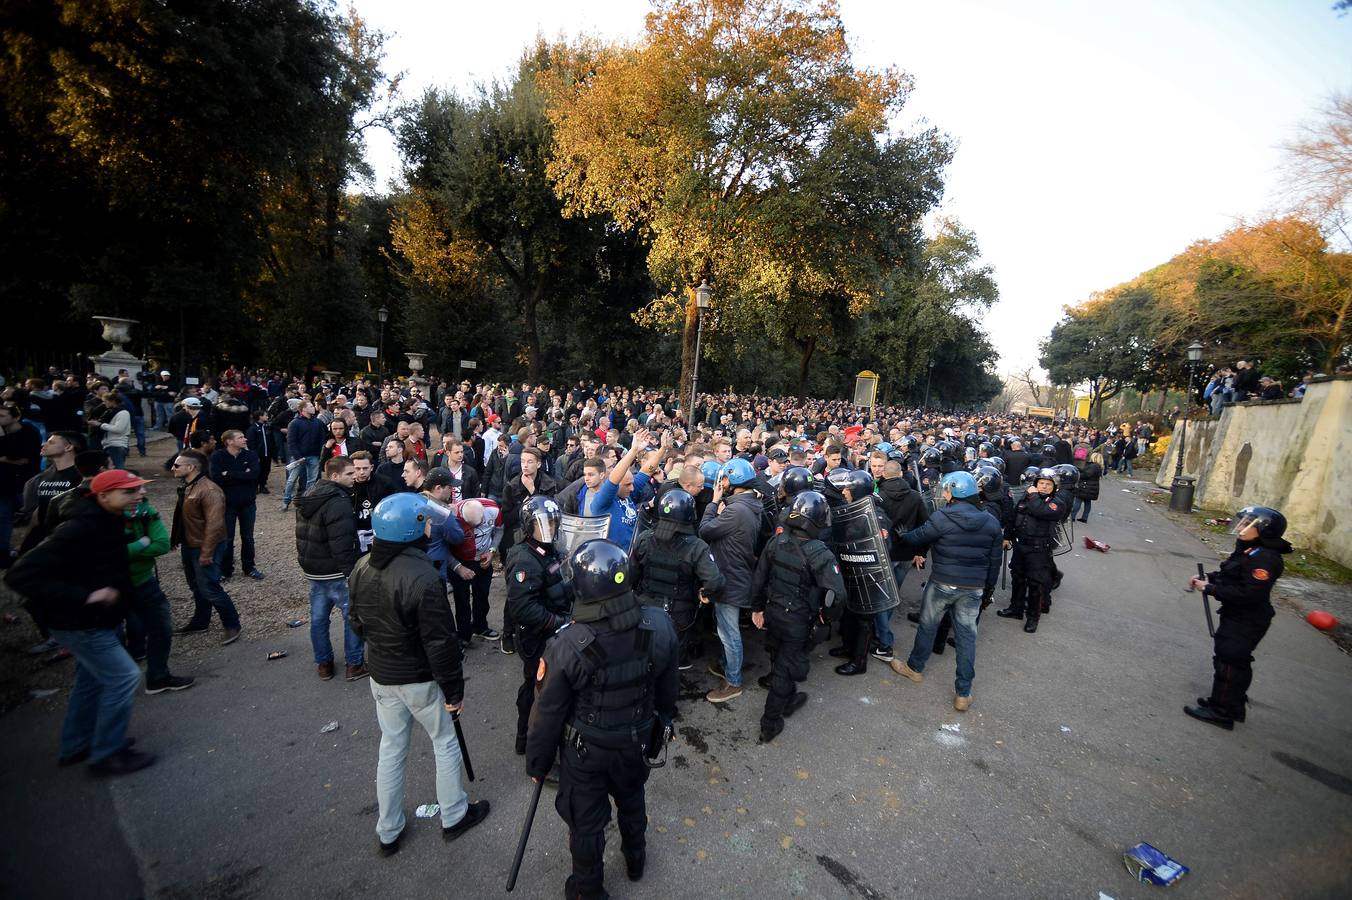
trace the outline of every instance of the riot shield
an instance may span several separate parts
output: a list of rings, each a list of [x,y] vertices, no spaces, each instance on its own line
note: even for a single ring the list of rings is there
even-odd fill
[[[555,545],[561,557],[566,561],[575,549],[587,541],[606,538],[609,529],[610,521],[609,516],[583,516],[564,514],[561,518],[561,523]]]
[[[899,605],[899,594],[872,497],[865,497],[834,510],[832,526],[833,548],[839,561],[846,590],[846,608],[857,614],[868,615],[892,609]]]
[[[1056,523],[1052,539],[1053,547],[1052,556],[1061,556],[1070,552],[1073,548],[1073,543],[1067,533],[1065,521],[1060,521]]]

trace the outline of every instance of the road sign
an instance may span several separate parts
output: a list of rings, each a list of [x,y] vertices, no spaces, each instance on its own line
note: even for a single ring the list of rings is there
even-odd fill
[[[475,370],[477,367],[477,362],[472,360],[460,360],[459,363],[460,367],[464,369]]]
[[[854,402],[855,406],[865,406],[873,408],[875,404],[879,376],[868,369],[857,374],[855,383]]]
[[[355,355],[359,358],[365,358],[374,359],[378,357],[378,351],[376,347],[361,345],[357,345],[355,349]]]

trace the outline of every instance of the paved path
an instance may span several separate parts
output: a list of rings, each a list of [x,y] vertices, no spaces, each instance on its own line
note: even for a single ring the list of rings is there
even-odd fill
[[[1352,897],[1352,660],[1298,618],[1282,611],[1259,651],[1250,721],[1229,734],[1183,717],[1181,707],[1209,686],[1210,648],[1198,598],[1180,590],[1205,548],[1110,478],[1088,531],[1113,545],[1112,553],[1063,556],[1064,584],[1036,637],[992,616],[982,620],[973,708],[964,715],[951,710],[953,651],[932,660],[924,685],[906,683],[875,663],[858,679],[835,676],[822,646],[814,655],[809,704],[768,748],[755,744],[765,660],[757,641],[745,696],[719,709],[698,698],[714,681],[699,669],[686,673],[681,734],[668,766],[649,780],[649,874],[638,886],[624,880],[615,839],[608,848],[609,888],[616,897],[1000,897],[1151,897],[1159,890],[1131,882],[1120,860],[1123,848],[1147,840],[1193,868],[1171,897]],[[480,647],[469,652],[465,728],[479,776],[470,796],[493,801],[488,822],[453,846],[441,843],[436,821],[412,819],[413,806],[434,800],[431,747],[415,741],[407,797],[410,827],[403,852],[388,860],[375,856],[373,780],[378,734],[367,683],[318,682],[309,661],[307,628],[208,654],[191,691],[139,698],[133,731],[161,762],[138,776],[102,783],[53,765],[62,698],[26,704],[0,720],[0,792],[6,799],[0,882],[7,897],[157,898],[493,896],[502,890],[529,788],[511,744],[519,661]],[[565,830],[543,802],[517,896],[556,897],[568,867]],[[909,647],[915,629],[902,619],[896,625],[898,649]],[[283,662],[264,661],[275,647],[291,651]],[[902,593],[916,598],[920,580],[912,575]],[[342,723],[335,734],[319,733],[331,719]]]

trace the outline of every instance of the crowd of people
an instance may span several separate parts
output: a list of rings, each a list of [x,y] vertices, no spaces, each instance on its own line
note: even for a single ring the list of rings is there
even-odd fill
[[[955,710],[973,703],[977,625],[1006,566],[1013,583],[1008,607],[996,611],[1035,635],[1062,577],[1054,557],[1068,547],[1065,522],[1087,521],[1106,473],[1125,472],[1155,438],[1148,422],[1124,422],[1106,429],[987,413],[965,414],[731,393],[702,395],[688,417],[671,391],[580,383],[569,387],[305,380],[233,369],[207,384],[177,383],[169,372],[105,382],[56,377],[5,397],[0,416],[7,442],[8,516],[28,522],[7,581],[25,598],[50,650],[72,653],[79,664],[61,739],[60,765],[87,762],[96,774],[131,773],[154,762],[126,733],[144,659],[146,694],[189,689],[194,680],[168,671],[172,635],[209,631],[217,618],[222,645],[237,641],[245,625],[224,584],[237,572],[258,579],[253,536],[261,497],[282,495],[264,515],[293,514],[298,567],[309,583],[310,633],[316,678],[334,678],[331,613],[341,613],[346,680],[369,678],[383,737],[377,775],[380,852],[395,853],[403,830],[402,791],[411,723],[417,721],[434,741],[443,832],[452,841],[488,815],[488,803],[467,801],[453,719],[464,706],[462,654],[477,644],[521,656],[515,749],[539,781],[563,758],[564,778],[589,798],[570,812],[576,893],[600,895],[605,795],[615,797],[630,877],[642,877],[642,785],[647,776],[648,719],[671,728],[676,673],[708,657],[708,702],[722,705],[742,695],[747,634],[763,630],[771,659],[759,739],[772,742],[805,702],[811,646],[836,632],[837,675],[858,676],[875,660],[918,683],[932,654],[956,647]],[[181,484],[169,528],[144,495],[147,481],[127,464],[132,445],[144,457],[146,420],[173,440],[163,465]],[[892,616],[911,570],[926,574],[913,645],[904,660],[895,652]],[[194,604],[192,616],[175,629],[155,562],[175,548]],[[505,582],[507,600],[495,615],[489,596],[495,578]]]

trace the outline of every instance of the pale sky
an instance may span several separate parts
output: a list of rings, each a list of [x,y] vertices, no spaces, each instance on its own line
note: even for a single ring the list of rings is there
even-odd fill
[[[1352,16],[1337,17],[1329,0],[1162,0],[1130,3],[867,0],[840,0],[841,13],[858,67],[895,66],[913,75],[916,85],[901,126],[921,117],[959,142],[942,209],[976,232],[986,260],[995,268],[1002,299],[984,321],[1007,373],[1036,363],[1037,345],[1061,315],[1061,309],[1169,259],[1196,239],[1217,236],[1241,218],[1258,216],[1275,201],[1281,143],[1335,91],[1352,91]],[[522,50],[539,33],[634,39],[641,33],[647,0],[499,0],[490,4],[423,0],[355,0],[360,14],[387,35],[387,71],[405,71],[403,94],[412,100],[428,86],[465,90],[478,81],[508,76]],[[399,172],[394,142],[382,134],[370,137],[367,152],[383,187]]]

